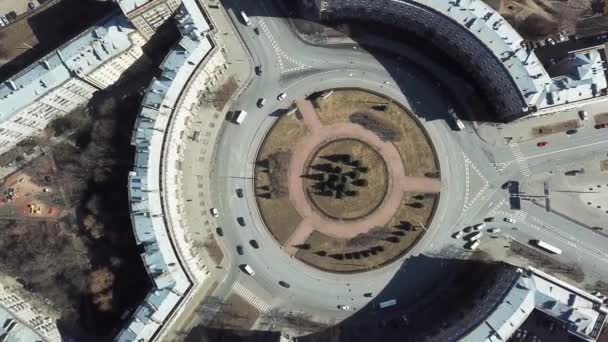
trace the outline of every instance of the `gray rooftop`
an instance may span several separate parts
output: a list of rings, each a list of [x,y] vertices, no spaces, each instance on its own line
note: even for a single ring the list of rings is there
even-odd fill
[[[20,323],[7,311],[0,307],[0,338],[2,341],[13,342],[33,342],[44,341],[44,339],[38,334],[28,327]]]
[[[0,121],[4,121],[9,119],[18,112],[63,83],[70,79],[71,75],[84,76],[112,58],[120,54],[132,46],[128,35],[135,30],[122,13],[118,14],[104,20],[52,52],[0,85]]]

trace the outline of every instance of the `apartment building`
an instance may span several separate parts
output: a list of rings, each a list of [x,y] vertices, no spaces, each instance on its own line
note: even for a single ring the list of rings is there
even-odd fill
[[[122,10],[131,21],[135,27],[142,35],[145,39],[149,39],[164,22],[172,16],[179,6],[181,2],[180,0],[117,0],[118,3]]]
[[[146,41],[121,13],[107,18],[36,62],[0,85],[0,153],[4,153],[24,138],[40,133],[52,120],[63,115],[88,102],[96,91],[103,89],[117,81],[120,77],[142,54],[142,46]]]

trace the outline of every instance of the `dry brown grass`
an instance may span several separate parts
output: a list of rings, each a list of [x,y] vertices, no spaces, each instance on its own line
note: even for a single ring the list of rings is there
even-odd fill
[[[350,89],[346,90],[336,90],[333,95],[326,99],[318,102],[318,111],[321,121],[325,124],[341,122],[349,122],[352,114],[360,112],[366,112],[382,121],[390,122],[394,127],[398,127],[400,131],[400,139],[393,142],[403,160],[406,176],[423,176],[428,173],[433,172],[438,169],[432,148],[424,132],[413,115],[398,104],[377,95],[359,90]]]
[[[332,155],[347,154],[352,156],[353,160],[360,160],[361,166],[369,168],[368,173],[360,176],[363,179],[367,181],[367,186],[363,187],[350,186],[350,189],[358,192],[357,196],[338,199],[332,196],[315,195],[316,190],[312,187],[316,181],[307,178],[304,183],[312,200],[320,211],[333,218],[350,219],[354,219],[365,216],[379,206],[386,194],[388,185],[388,177],[385,163],[379,155],[369,146],[365,144],[351,140],[346,139],[331,143],[320,151],[310,165],[326,164],[328,161],[322,157]],[[340,165],[346,173],[352,169],[339,163],[332,163],[336,166]],[[310,168],[309,167],[308,174],[314,174],[320,172]]]
[[[577,129],[579,126],[579,121],[575,119],[573,120],[569,120],[556,123],[550,125],[546,125],[538,126],[532,128],[532,133],[534,137],[540,137],[544,136],[558,133],[565,132],[572,129]]]
[[[279,243],[283,244],[287,239],[295,230],[302,219],[291,203],[288,199],[278,199],[272,195],[272,188],[287,188],[287,179],[280,180],[282,184],[272,184],[270,174],[265,167],[257,166],[255,170],[256,184],[257,204],[267,228]],[[258,154],[258,161],[268,160],[273,155],[283,152],[289,152],[295,143],[306,135],[308,131],[304,123],[295,114],[284,116],[279,119],[268,133]],[[288,169],[288,165],[283,165],[280,168]],[[270,194],[270,198],[263,197]],[[278,181],[275,176],[274,181]]]
[[[399,210],[384,227],[378,227],[370,231],[367,238],[361,235],[355,238],[361,242],[354,244],[349,240],[333,238],[315,231],[306,242],[311,249],[302,249],[297,252],[296,257],[309,264],[331,272],[357,272],[380,267],[395,260],[411,249],[425,232],[421,225],[428,227],[431,220],[434,207],[438,199],[437,195],[427,195],[422,199],[413,199],[423,194],[406,194]],[[369,250],[375,246],[381,246],[383,250],[374,254],[370,254],[366,257],[361,254],[358,260],[353,254],[350,259],[346,255]],[[413,208],[407,205],[415,201],[423,204],[423,208]],[[344,254],[342,261],[331,256],[337,254]],[[319,256],[320,251],[324,252]]]

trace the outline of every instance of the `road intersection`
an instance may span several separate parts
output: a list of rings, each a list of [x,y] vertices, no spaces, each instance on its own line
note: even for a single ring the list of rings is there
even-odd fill
[[[423,253],[433,254],[452,246],[464,251],[462,242],[452,238],[453,233],[489,217],[498,217],[491,225],[502,229],[500,236],[526,244],[531,239],[545,240],[564,250],[558,261],[575,261],[593,280],[607,280],[608,238],[577,225],[533,202],[524,200],[520,211],[511,209],[510,202],[511,194],[500,186],[509,181],[525,182],[556,169],[556,165],[606,153],[608,131],[595,130],[589,125],[570,138],[564,134],[548,137],[550,145],[544,148],[536,146],[541,139],[525,139],[509,144],[482,140],[477,126],[470,124],[462,131],[451,130],[448,113],[451,104],[434,79],[425,78],[418,70],[419,63],[400,60],[379,62],[376,54],[347,46],[330,48],[310,45],[301,41],[270,0],[261,0],[257,2],[226,1],[225,5],[256,66],[260,65],[262,71],[239,97],[233,106],[234,110],[247,110],[249,114],[241,125],[226,122],[219,136],[214,153],[215,168],[210,176],[212,207],[218,208],[220,215],[215,220],[216,227],[223,227],[224,236],[218,238],[226,254],[221,282],[212,294],[221,301],[234,292],[265,313],[275,307],[285,311],[302,311],[312,315],[315,320],[334,323],[351,315],[352,311],[339,310],[338,305],[347,305],[355,310],[368,309],[387,299],[400,298],[409,294],[387,292],[386,287],[401,268],[406,256],[383,268],[357,274],[332,274],[315,269],[291,257],[274,239],[265,227],[256,205],[253,181],[254,162],[263,138],[278,118],[297,99],[321,90],[345,87],[357,87],[381,93],[413,109],[415,113],[432,113],[441,119],[428,120],[422,115],[420,120],[434,146],[439,159],[441,174],[441,199],[428,232],[408,255]],[[248,241],[253,239],[261,245],[260,249],[245,248],[244,255],[237,255],[236,245],[249,246]],[[242,10],[251,14],[252,26],[245,26],[237,15]],[[253,277],[241,272],[239,264],[249,264],[257,272]],[[425,96],[412,96],[408,91],[413,85]],[[263,108],[258,108],[255,103],[262,98],[269,99]],[[185,167],[196,167],[196,160],[185,160]],[[287,100],[276,101],[277,94],[286,92]],[[236,189],[244,189],[243,199],[235,194]],[[501,219],[510,218],[516,221],[513,225]],[[291,288],[280,286],[279,281],[287,282]],[[237,223],[237,218],[244,219],[244,227]],[[259,28],[260,35],[253,30]]]

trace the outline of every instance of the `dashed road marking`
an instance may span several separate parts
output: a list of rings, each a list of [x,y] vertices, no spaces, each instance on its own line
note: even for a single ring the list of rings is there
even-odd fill
[[[514,143],[509,145],[521,172],[523,176],[528,177],[531,175],[531,172],[528,165],[527,160],[528,159],[522,152],[518,144]]]
[[[262,30],[269,40],[273,48],[276,57],[278,61],[281,74],[285,74],[304,70],[312,68],[310,66],[305,64],[297,61],[293,58],[288,55],[281,49],[264,20],[263,18],[258,18],[259,25],[262,29]],[[295,66],[287,68],[284,61],[286,61]]]
[[[241,297],[250,304],[259,310],[260,312],[265,313],[269,311],[271,307],[267,303],[257,296],[251,291],[242,285],[238,282],[235,282],[232,287],[233,292]]]
[[[467,155],[463,151],[463,156],[465,163],[465,195],[463,213],[467,211],[479,198],[489,187],[489,183],[488,181],[474,163],[469,159]],[[471,171],[472,169],[482,181],[484,184],[480,190],[470,200],[471,194],[471,185],[470,183]]]

